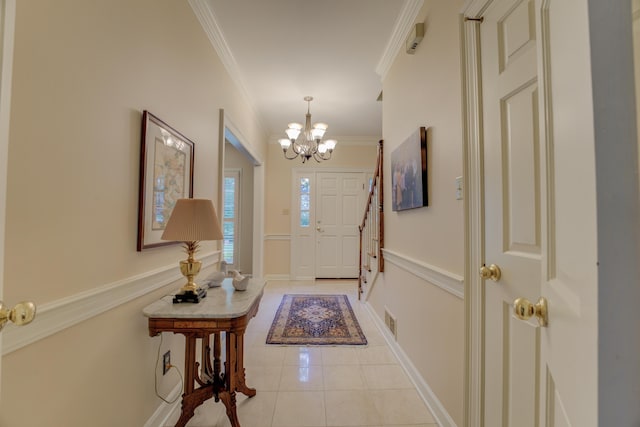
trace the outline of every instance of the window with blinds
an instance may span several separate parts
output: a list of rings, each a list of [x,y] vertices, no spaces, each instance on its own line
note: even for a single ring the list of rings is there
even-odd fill
[[[238,264],[238,243],[239,226],[238,222],[240,175],[240,170],[226,170],[225,173],[223,190],[224,194],[223,227],[223,259],[231,266]]]

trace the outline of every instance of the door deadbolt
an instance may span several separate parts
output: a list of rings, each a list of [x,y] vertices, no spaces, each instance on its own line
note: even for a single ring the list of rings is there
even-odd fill
[[[519,298],[515,300],[513,305],[515,314],[520,320],[529,320],[534,314],[538,319],[539,325],[544,327],[548,325],[548,306],[547,301],[544,297],[540,297],[536,304],[533,304],[525,298]]]
[[[1,331],[8,320],[19,326],[25,325],[29,323],[35,318],[36,310],[35,304],[27,301],[18,303],[10,310],[5,307],[2,301],[0,301],[0,329]]]
[[[501,277],[501,272],[500,268],[496,265],[492,264],[488,267],[484,265],[480,268],[480,269],[479,273],[481,278],[487,280],[485,279],[490,279],[493,281],[498,281]]]

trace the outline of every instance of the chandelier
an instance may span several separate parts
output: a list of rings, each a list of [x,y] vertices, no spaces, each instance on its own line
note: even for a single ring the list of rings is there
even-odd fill
[[[301,156],[303,164],[312,157],[318,162],[325,160],[329,160],[338,141],[331,139],[323,141],[322,139],[328,127],[326,123],[317,123],[311,126],[310,102],[314,99],[310,95],[303,98],[308,104],[308,110],[306,114],[304,129],[302,125],[298,123],[289,123],[285,132],[289,138],[283,138],[278,141],[282,147],[285,158],[291,160]]]

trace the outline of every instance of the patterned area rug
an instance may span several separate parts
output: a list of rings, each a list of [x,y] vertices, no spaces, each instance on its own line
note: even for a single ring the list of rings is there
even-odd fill
[[[266,340],[266,344],[307,345],[366,345],[367,341],[355,316],[346,295],[303,295],[285,294],[277,311]]]

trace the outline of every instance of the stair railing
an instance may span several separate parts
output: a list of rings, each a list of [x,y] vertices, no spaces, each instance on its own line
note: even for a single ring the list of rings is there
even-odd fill
[[[373,176],[362,222],[359,227],[360,235],[359,273],[358,280],[358,298],[360,299],[364,291],[364,287],[371,281],[374,274],[384,271],[384,260],[382,254],[382,249],[384,246],[384,222],[383,199],[383,140],[378,143],[376,167]]]

